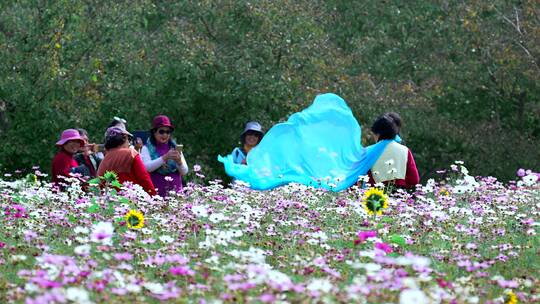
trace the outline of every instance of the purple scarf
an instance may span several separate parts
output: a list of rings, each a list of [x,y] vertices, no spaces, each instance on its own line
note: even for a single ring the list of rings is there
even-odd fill
[[[166,175],[160,174],[158,169],[150,174],[152,181],[154,185],[158,190],[158,194],[163,197],[167,196],[168,192],[172,190],[177,191],[182,190],[182,179],[179,171],[173,172]],[[161,156],[167,153],[170,149],[169,143],[162,144],[160,143],[156,143],[155,148],[156,152]]]

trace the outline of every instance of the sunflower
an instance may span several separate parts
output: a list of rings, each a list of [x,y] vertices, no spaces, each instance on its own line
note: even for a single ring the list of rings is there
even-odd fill
[[[517,296],[511,291],[510,291],[505,295],[507,296],[505,302],[503,303],[508,304],[517,304],[518,302]]]
[[[125,216],[126,221],[128,228],[135,229],[139,229],[143,227],[144,225],[144,217],[142,213],[136,210],[130,210]]]
[[[388,208],[388,199],[383,190],[381,189],[372,187],[365,192],[362,201],[364,205],[365,210],[367,211],[369,215],[382,215],[382,210]]]

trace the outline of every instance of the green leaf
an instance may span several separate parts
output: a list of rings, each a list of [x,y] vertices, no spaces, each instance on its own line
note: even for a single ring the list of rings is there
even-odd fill
[[[88,184],[92,185],[96,185],[100,184],[100,178],[94,178],[90,180],[89,179]]]
[[[402,236],[394,234],[390,236],[390,242],[391,242],[400,246],[403,247],[406,245],[406,241]]]
[[[128,204],[130,203],[130,200],[124,197],[120,197],[119,199],[118,197],[118,201],[119,203]]]
[[[97,213],[100,209],[99,205],[96,203],[95,203],[87,209],[87,212],[90,213]]]
[[[111,186],[118,187],[119,189],[122,185],[116,180],[112,182],[111,181]]]
[[[396,221],[391,217],[383,217],[381,221],[385,223],[392,223]]]
[[[72,223],[76,223],[78,219],[74,216],[70,214],[68,217],[68,220]]]

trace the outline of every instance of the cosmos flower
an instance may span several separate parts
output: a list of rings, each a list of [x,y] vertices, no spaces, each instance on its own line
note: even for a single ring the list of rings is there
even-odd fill
[[[111,222],[99,222],[98,223],[93,225],[92,228],[92,232],[90,238],[91,241],[105,245],[112,245],[112,237],[114,232],[114,228]]]
[[[427,296],[421,290],[417,289],[404,289],[400,294],[399,299],[399,303],[402,304],[412,304],[410,303],[419,304],[426,304],[430,303],[430,302]]]

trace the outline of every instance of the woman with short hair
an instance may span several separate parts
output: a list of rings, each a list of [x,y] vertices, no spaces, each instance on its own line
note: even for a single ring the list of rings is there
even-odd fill
[[[384,140],[391,140],[368,173],[371,184],[380,183],[392,183],[399,188],[412,188],[419,183],[419,175],[414,158],[410,150],[404,145],[400,143],[398,137],[402,123],[401,118],[397,113],[392,112],[381,115],[376,119],[371,128],[377,142]]]

